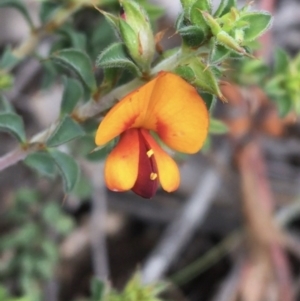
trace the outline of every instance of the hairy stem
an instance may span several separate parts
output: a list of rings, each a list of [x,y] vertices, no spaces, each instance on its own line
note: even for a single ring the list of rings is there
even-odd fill
[[[0,157],[0,171],[4,170],[5,169],[10,166],[11,166],[24,159],[25,159],[29,152],[29,150],[24,150],[20,148],[16,148],[16,149],[8,153],[2,157]]]

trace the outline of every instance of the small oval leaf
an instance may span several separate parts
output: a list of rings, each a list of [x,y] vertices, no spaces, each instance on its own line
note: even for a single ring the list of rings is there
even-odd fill
[[[98,56],[96,64],[100,67],[105,68],[103,69],[110,68],[121,68],[128,69],[135,74],[140,74],[139,68],[136,65],[133,61],[129,58],[125,48],[125,45],[122,43],[114,43],[108,47]]]
[[[48,150],[50,155],[54,160],[60,172],[63,179],[64,185],[64,189],[67,193],[72,191],[76,184],[79,178],[80,172],[78,165],[74,159],[70,156],[65,153],[59,151],[54,149]]]
[[[285,51],[281,49],[277,49],[275,53],[275,57],[274,70],[275,74],[282,74],[286,73],[290,65],[290,59],[288,55]]]
[[[40,16],[41,23],[45,23],[49,21],[56,13],[58,9],[62,6],[62,3],[58,2],[50,1],[41,1],[39,13],[39,18]]]
[[[222,15],[225,8],[227,4],[228,0],[221,0],[219,5],[214,14],[215,19],[216,18],[221,16]]]
[[[47,145],[51,147],[57,146],[65,143],[76,138],[81,136],[85,134],[85,133],[79,124],[74,121],[71,117],[67,116],[65,116],[56,129],[50,137],[47,142]]]
[[[231,51],[225,47],[221,45],[214,45],[214,47],[212,47],[212,50],[210,54],[210,61],[212,64],[216,64],[219,63],[224,60],[230,55]]]
[[[249,42],[254,40],[260,36],[271,26],[272,22],[272,16],[267,12],[251,12],[253,13],[248,13],[240,18],[239,22],[243,21],[248,23],[249,25],[248,27],[244,29],[244,40],[245,42]]]
[[[68,25],[66,25],[59,29],[57,33],[62,35],[65,39],[67,39],[71,46],[77,49],[80,49],[84,51],[86,47],[86,36],[83,34],[77,31],[72,27]]]
[[[194,25],[189,25],[191,26],[186,26],[182,27],[177,31],[183,38],[185,43],[190,47],[195,47],[200,45],[204,40],[206,38],[205,35],[204,31],[198,26]]]
[[[83,82],[93,94],[97,89],[96,82],[93,71],[93,67],[90,59],[85,52],[75,49],[71,48],[69,49],[64,49],[53,53],[50,57],[53,61],[58,63],[72,70]]]
[[[18,115],[14,113],[0,113],[0,130],[9,132],[17,138],[20,142],[25,143],[26,139],[26,138],[23,121],[21,117]]]
[[[80,99],[82,98],[83,94],[83,89],[80,83],[75,79],[65,77],[63,78],[64,86],[64,92],[62,97],[61,108],[61,113],[62,115],[66,114],[71,113]]]
[[[42,175],[47,177],[52,178],[56,175],[56,166],[54,161],[52,157],[46,152],[34,152],[36,153],[29,154],[24,161],[25,164],[29,167],[36,170],[36,171]]]
[[[230,12],[231,8],[233,7],[237,7],[237,0],[225,0],[224,2],[226,3],[220,3],[220,7],[222,4],[221,11],[218,12],[218,16],[220,17]]]

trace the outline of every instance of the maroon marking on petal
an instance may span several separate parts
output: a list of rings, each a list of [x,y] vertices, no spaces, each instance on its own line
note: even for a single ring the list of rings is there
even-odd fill
[[[134,123],[138,117],[138,114],[134,115],[130,118],[130,119],[125,122],[124,123],[124,128],[125,130],[131,128],[131,127]]]
[[[164,137],[165,136],[167,131],[168,131],[168,128],[165,123],[159,120],[157,120],[156,123],[156,131],[160,137]]]
[[[139,138],[139,157],[138,176],[135,184],[132,190],[137,194],[145,198],[152,198],[156,193],[158,186],[158,171],[156,162],[154,156],[153,152],[150,146],[139,129],[137,129]]]

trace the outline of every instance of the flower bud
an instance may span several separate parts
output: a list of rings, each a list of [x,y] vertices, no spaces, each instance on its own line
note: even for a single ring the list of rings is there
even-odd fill
[[[225,32],[223,31],[222,31],[217,34],[216,38],[219,44],[220,44],[233,51],[239,53],[237,54],[245,55],[246,53],[245,49],[239,45],[239,43],[233,38]]]
[[[222,31],[222,29],[221,27],[215,18],[213,18],[210,14],[205,11],[202,11],[202,15],[206,23],[210,28],[214,36],[217,36],[218,33]]]
[[[119,28],[122,38],[126,46],[129,53],[134,61],[138,64],[142,71],[146,72],[150,69],[150,65],[152,61],[154,55],[155,49],[155,44],[150,22],[148,16],[146,12],[139,4],[132,0],[119,0],[121,5],[122,9],[120,17]]]

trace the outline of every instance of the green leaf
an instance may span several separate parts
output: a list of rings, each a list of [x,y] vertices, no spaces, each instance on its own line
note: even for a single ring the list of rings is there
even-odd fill
[[[92,63],[86,53],[80,50],[71,48],[69,49],[64,49],[53,53],[50,57],[53,61],[63,65],[74,72],[79,77],[92,93],[96,92],[97,88],[96,81],[94,76]]]
[[[62,115],[66,114],[71,113],[80,99],[82,98],[83,94],[83,90],[81,85],[77,80],[65,77],[63,78],[64,86],[64,92],[62,97],[61,108],[61,113]]]
[[[101,12],[104,16],[109,25],[112,27],[118,37],[119,35],[119,18],[114,15],[101,10]]]
[[[86,159],[90,161],[97,161],[104,160],[106,157],[111,151],[116,144],[116,140],[114,139],[109,142],[109,143],[102,147],[98,148],[97,148],[88,154],[86,155]]]
[[[110,25],[105,19],[101,18],[102,19],[99,19],[97,23],[94,23],[94,28],[87,32],[87,33],[89,37],[87,41],[88,46],[87,47],[88,50],[93,61],[96,60],[96,59],[100,52],[101,52],[109,45],[116,41],[116,36],[113,29]]]
[[[27,188],[21,188],[17,190],[15,196],[15,205],[18,209],[19,211],[21,207],[22,212],[26,207],[26,211],[29,207],[35,206],[34,205],[39,202],[40,198],[39,193],[35,190]]]
[[[238,1],[234,0],[225,0],[223,4],[222,5],[222,11],[219,16],[222,16],[230,12],[231,8],[234,7],[236,8],[237,6],[236,2]]]
[[[123,70],[118,68],[114,68],[110,69],[106,68],[108,69],[104,69],[104,77],[100,87],[99,90],[101,94],[106,94],[116,85],[118,81],[121,76]]]
[[[236,40],[224,31],[220,31],[216,36],[216,39],[219,44],[236,53],[240,55],[244,55],[246,52],[246,50],[242,47],[239,44]]]
[[[184,13],[183,12],[179,14],[177,18],[175,24],[175,28],[177,32],[180,28],[181,28],[185,26],[186,26],[185,17]]]
[[[92,280],[91,287],[92,297],[92,301],[102,301],[103,295],[104,297],[105,287],[105,283],[99,279],[97,278],[93,278]]]
[[[290,64],[290,59],[288,55],[285,51],[281,49],[277,49],[275,53],[275,65],[274,70],[275,74],[281,74],[281,75],[287,72],[288,69]]]
[[[74,121],[71,117],[67,116],[65,116],[56,129],[50,137],[47,142],[47,146],[52,147],[57,146],[79,137],[85,134],[85,133],[79,124]]]
[[[214,134],[224,134],[228,132],[228,128],[226,124],[225,125],[222,121],[212,118],[210,118],[209,133]]]
[[[8,73],[0,73],[0,92],[2,89],[2,91],[11,89],[13,85],[14,81],[14,79],[12,75]]]
[[[12,105],[7,99],[5,96],[0,94],[0,113],[15,113],[15,111]]]
[[[74,28],[70,26],[64,26],[58,30],[58,33],[62,35],[67,39],[71,46],[77,49],[80,49],[84,51],[86,48],[86,37],[85,35],[74,30]]]
[[[191,8],[190,15],[190,17],[189,18],[192,23],[192,24],[197,25],[205,32],[209,31],[208,30],[208,26],[201,12],[201,11],[205,11],[206,12],[211,13],[211,9],[212,7],[210,1],[206,0],[197,0],[193,5]]]
[[[41,61],[41,66],[43,70],[42,75],[42,85],[41,83],[42,89],[46,89],[51,87],[57,79],[58,75],[58,73],[57,66],[55,65],[50,61]]]
[[[278,74],[267,81],[264,87],[264,89],[268,95],[275,96],[277,95],[282,96],[286,93],[286,89],[284,87],[285,75],[283,74]]]
[[[24,161],[25,164],[29,167],[36,170],[38,172],[43,176],[46,176],[53,179],[56,174],[56,166],[54,161],[52,157],[46,152],[34,152],[36,153],[29,154]]]
[[[62,208],[60,204],[53,202],[49,202],[43,209],[43,218],[45,222],[55,230],[58,234],[63,235],[69,234],[70,232],[74,227],[74,221],[68,216],[63,213]],[[55,223],[52,222],[55,220]]]
[[[227,4],[228,0],[221,0],[221,1],[217,9],[214,14],[214,16],[215,18],[220,17],[221,17],[224,10]]]
[[[23,121],[21,117],[18,115],[14,113],[0,113],[0,130],[9,132],[10,133],[16,137],[20,142],[25,143],[26,139],[26,138]]]
[[[197,57],[193,57],[183,62],[183,65],[178,66],[174,71],[181,76],[193,85],[205,92],[215,95],[222,99],[223,97],[218,84],[217,79],[211,67],[205,64],[199,59]]]
[[[78,166],[75,160],[70,156],[65,153],[59,151],[54,149],[50,149],[49,153],[54,160],[62,176],[64,184],[64,189],[67,193],[72,191],[75,186],[80,175],[80,171]]]
[[[156,5],[151,3],[150,4],[148,0],[139,0],[140,5],[142,5],[145,10],[146,11],[148,15],[150,20],[153,21],[157,21],[158,18],[162,17],[165,13],[165,9],[163,8],[159,5]]]
[[[39,13],[42,23],[46,23],[56,12],[59,7],[61,6],[60,1],[55,2],[53,1],[41,1],[40,13]]]
[[[59,255],[59,251],[57,247],[57,244],[55,240],[49,240],[47,239],[46,241],[45,239],[41,245],[41,248],[46,257],[52,262],[57,262]],[[52,219],[49,224],[49,226],[53,225],[53,219]],[[60,212],[62,212],[63,208],[60,204]],[[55,220],[55,217],[54,218]]]
[[[288,97],[288,95],[283,96],[285,97],[280,97],[276,96],[272,98],[275,102],[276,102],[280,117],[285,117],[288,113],[292,111],[293,106],[293,102],[291,98]]]
[[[205,38],[205,34],[203,30],[198,26],[194,25],[189,25],[191,26],[185,26],[178,29],[177,31],[183,38],[186,44],[190,47],[194,47],[198,46],[203,42]]]
[[[272,22],[272,16],[267,12],[251,12],[253,13],[248,13],[242,16],[239,20],[239,22],[243,21],[248,23],[250,25],[244,29],[244,40],[245,42],[249,42],[254,40],[260,36],[271,26]]]
[[[93,187],[91,182],[89,178],[83,175],[85,174],[81,173],[81,175],[73,191],[73,195],[77,196],[82,201],[90,199],[91,196],[93,192]]]
[[[108,47],[98,56],[96,64],[101,67],[105,69],[106,68],[119,68],[128,69],[135,74],[140,74],[139,68],[137,67],[133,61],[129,58],[124,45],[123,43],[114,43]]]
[[[26,7],[24,4],[24,2],[19,0],[1,0],[0,5],[0,7],[12,7],[16,9],[23,15],[25,19],[28,23],[31,29],[35,28],[33,23]]]
[[[180,34],[183,39],[184,43],[189,47],[198,47],[204,39],[205,35],[204,32],[199,26],[195,25],[188,25],[185,23],[190,23],[185,20],[185,18],[184,13],[181,13],[178,17],[176,21],[175,27],[177,32]]]
[[[193,82],[196,78],[195,72],[194,72],[192,68],[186,65],[182,65],[184,66],[179,66],[175,69],[175,73],[182,77],[183,78],[187,81],[189,82]]]
[[[230,55],[231,51],[222,45],[214,45],[210,54],[210,62],[214,64],[215,64],[219,63],[225,59]]]
[[[0,69],[12,69],[19,61],[19,59],[13,55],[12,50],[11,52],[11,47],[6,47],[4,52],[1,58],[0,63]]]
[[[206,105],[209,111],[210,110],[215,106],[217,100],[215,95],[209,94],[210,93],[206,93],[200,92],[202,93],[199,93],[202,98],[206,104]]]

